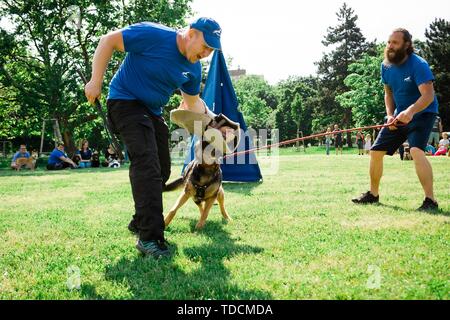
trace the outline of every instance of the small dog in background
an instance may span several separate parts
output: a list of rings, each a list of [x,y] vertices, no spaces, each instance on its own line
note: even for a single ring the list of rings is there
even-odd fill
[[[403,159],[406,160],[413,160],[412,156],[410,152],[410,148],[408,143],[404,143],[403,146],[404,150],[404,154]]]
[[[81,156],[77,154],[74,154],[74,155],[71,159],[78,167],[81,160]]]
[[[30,157],[28,158],[24,158],[24,157],[16,159],[16,171],[20,171],[21,168],[24,167],[34,171],[36,167],[36,163],[38,158],[38,154],[37,152],[33,150]]]
[[[91,167],[96,168],[100,167],[100,160],[99,153],[96,151],[94,151],[92,155]]]

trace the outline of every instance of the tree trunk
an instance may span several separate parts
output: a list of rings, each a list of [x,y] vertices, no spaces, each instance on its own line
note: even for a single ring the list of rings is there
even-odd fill
[[[77,149],[73,140],[73,138],[71,132],[67,130],[64,130],[63,135],[64,143],[66,147],[66,151],[69,156],[75,154],[75,152]]]

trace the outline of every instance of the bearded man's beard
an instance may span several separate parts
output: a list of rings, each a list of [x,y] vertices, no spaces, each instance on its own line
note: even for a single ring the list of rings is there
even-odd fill
[[[407,47],[405,46],[397,50],[385,48],[384,52],[384,56],[385,62],[387,62],[390,64],[394,64],[396,65],[403,61],[404,59],[407,55]]]

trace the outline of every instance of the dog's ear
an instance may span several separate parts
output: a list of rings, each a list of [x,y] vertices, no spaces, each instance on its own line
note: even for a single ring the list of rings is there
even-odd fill
[[[217,129],[219,129],[225,126],[228,127],[233,128],[231,129],[238,130],[239,128],[239,123],[235,122],[231,120],[227,117],[221,113],[220,114],[215,117],[214,117],[213,121],[208,125],[211,127]]]

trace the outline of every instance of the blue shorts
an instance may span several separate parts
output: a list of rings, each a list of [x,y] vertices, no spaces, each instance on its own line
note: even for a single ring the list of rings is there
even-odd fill
[[[386,127],[382,128],[371,150],[378,151],[386,151],[388,155],[392,156],[399,147],[407,140],[410,148],[416,147],[424,151],[427,145],[428,139],[433,127],[435,119],[437,115],[434,113],[424,113],[418,115],[409,123],[405,126],[400,126],[395,130],[390,130]]]

